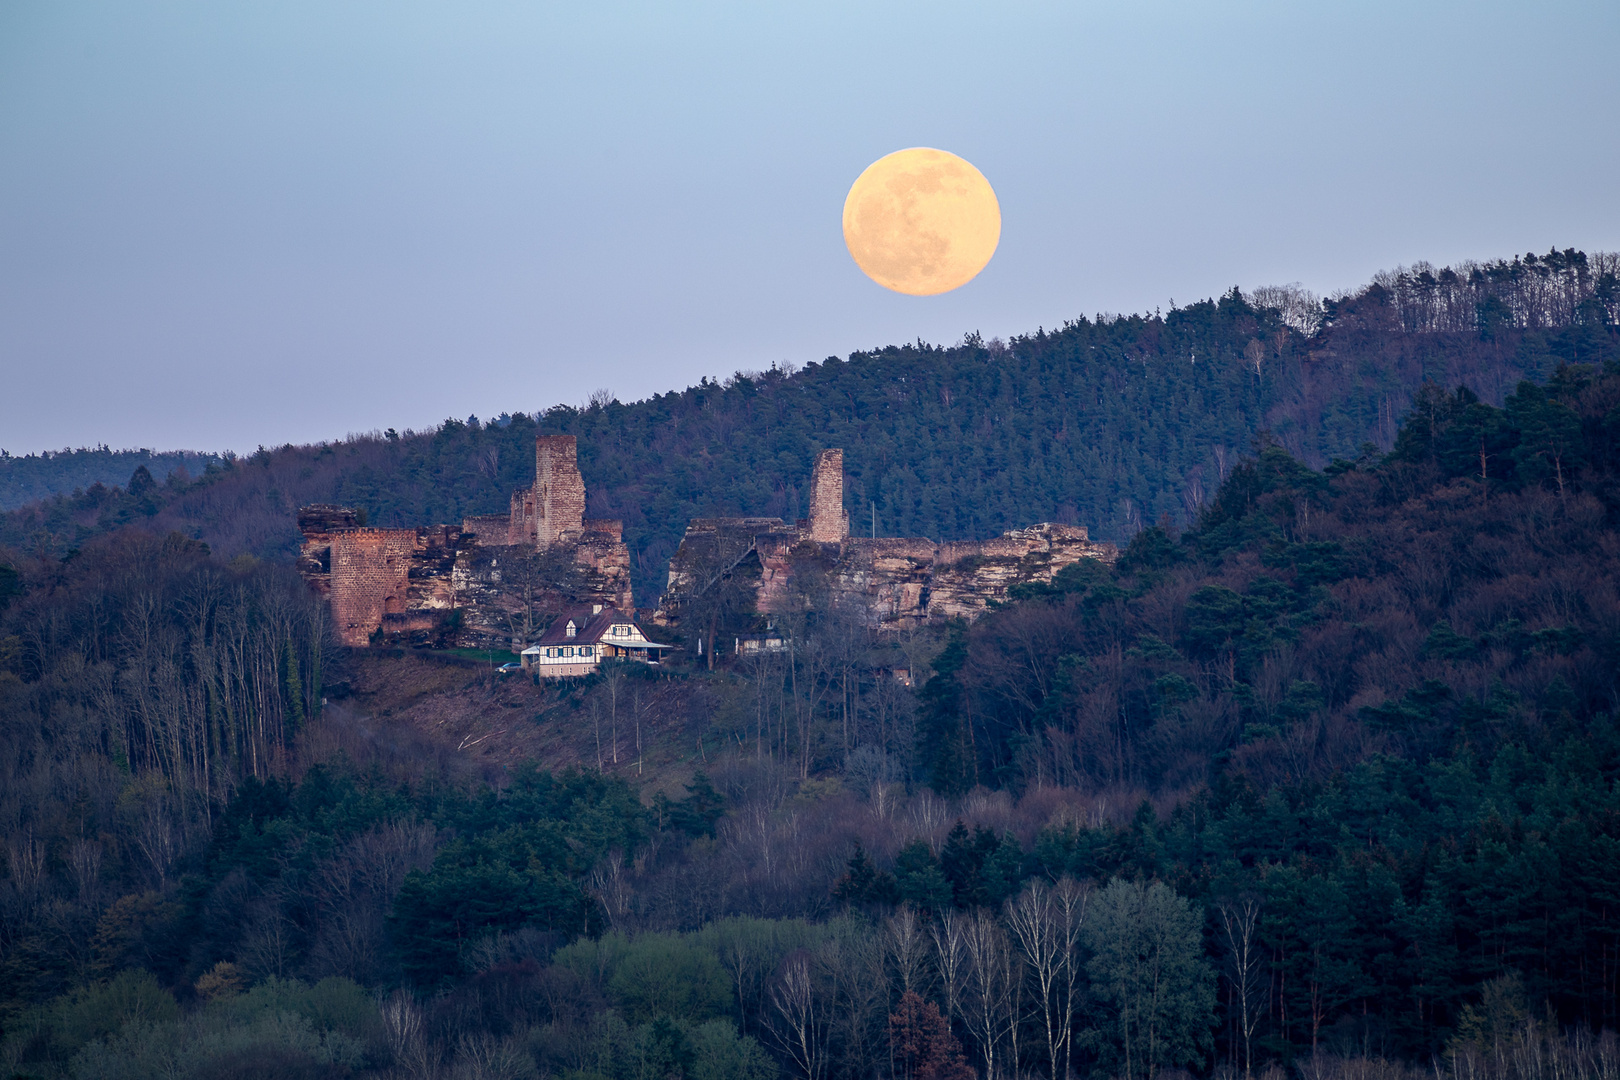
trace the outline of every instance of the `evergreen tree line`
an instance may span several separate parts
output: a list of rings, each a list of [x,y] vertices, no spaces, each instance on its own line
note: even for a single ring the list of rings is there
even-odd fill
[[[1159,789],[1208,783],[1212,762],[1263,752],[1275,777],[1303,781],[1356,758],[1369,734],[1399,742],[1402,754],[1419,759],[1447,745],[1456,713],[1502,718],[1569,708],[1582,718],[1612,709],[1620,657],[1613,619],[1620,603],[1610,543],[1620,503],[1620,383],[1611,367],[1561,369],[1545,387],[1524,382],[1501,409],[1485,405],[1468,391],[1424,390],[1391,455],[1336,462],[1316,473],[1272,444],[1236,468],[1194,528],[1177,536],[1158,526],[1137,535],[1112,574],[1089,561],[1067,569],[1050,585],[1023,588],[1027,602],[990,615],[956,637],[933,666],[940,676],[921,691],[919,722],[935,788],[953,794],[978,784],[1125,783]],[[1427,705],[1395,705],[1410,691]]]
[[[312,1070],[577,1070],[584,1075],[709,1075],[712,1068],[811,1076],[1146,1075],[1169,1068],[1332,1075],[1425,1062],[1470,1075],[1605,1074],[1620,995],[1617,654],[1620,644],[1613,524],[1620,501],[1620,369],[1562,368],[1547,385],[1522,384],[1498,410],[1463,391],[1424,390],[1393,451],[1312,470],[1271,444],[1237,463],[1192,530],[1144,529],[1115,568],[1084,562],[967,628],[866,645],[835,607],[788,618],[793,651],[691,666],[696,734],[710,739],[714,780],[645,805],[623,779],[520,771],[489,787],[447,775],[418,753],[302,769],[291,752],[301,700],[306,741],[342,718],[311,716],[319,668],[285,665],[288,636],[258,648],[279,665],[281,756],[221,752],[209,726],[130,727],[163,711],[155,685],[208,680],[157,666],[154,626],[196,627],[207,597],[263,594],[254,621],[275,626],[275,595],[319,611],[283,569],[213,560],[193,542],[124,533],[6,575],[7,708],[33,797],[12,803],[5,888],[7,1055],[25,1073],[202,1074],[258,1056]],[[875,709],[902,660],[918,673],[913,725],[874,726]],[[97,672],[112,723],[64,754],[87,699],[71,674]],[[237,769],[228,798],[182,800],[204,756]],[[637,701],[615,668],[584,689],[583,709]],[[307,1001],[358,1001],[340,1020]]]
[[[140,470],[145,470],[145,477],[159,483],[177,472],[181,481],[187,482],[205,470],[210,462],[221,463],[218,455],[186,451],[159,452],[151,449],[113,451],[104,445],[93,448],[68,449],[16,456],[0,448],[0,511],[9,511],[56,495],[89,488],[98,483],[107,486],[127,485]]]

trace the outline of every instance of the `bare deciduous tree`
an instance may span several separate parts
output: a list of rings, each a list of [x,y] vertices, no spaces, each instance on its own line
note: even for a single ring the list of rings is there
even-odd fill
[[[1244,896],[1237,899],[1222,901],[1217,907],[1221,938],[1226,954],[1225,973],[1235,998],[1234,1016],[1243,1042],[1244,1076],[1252,1076],[1252,1038],[1260,1019],[1263,1000],[1265,956],[1257,937],[1257,931],[1261,905],[1257,897]]]
[[[939,913],[929,927],[935,948],[935,958],[941,984],[947,1018],[960,1016],[966,972],[966,951],[963,936],[962,917],[949,908]]]
[[[439,1063],[437,1054],[425,1035],[422,1011],[409,991],[401,989],[385,1000],[378,1003],[388,1047],[395,1062],[408,1076],[425,1077],[433,1075]]]
[[[961,935],[966,962],[962,1011],[964,1022],[978,1045],[986,1080],[995,1080],[1016,1074],[1017,1051],[1016,1036],[1020,976],[1005,930],[988,911],[979,910],[964,919]]]
[[[834,994],[829,1033],[845,1064],[855,1075],[872,1073],[879,1061],[887,1058],[883,1036],[888,1014],[888,986],[884,974],[884,951],[881,941],[862,924],[844,922],[834,936],[821,947],[818,956]]]
[[[905,904],[886,920],[884,928],[884,944],[888,965],[901,996],[909,991],[924,995],[927,988],[928,976],[928,944],[926,934],[914,908]]]
[[[1044,1031],[1052,1080],[1067,1077],[1072,1056],[1073,1021],[1078,1008],[1081,979],[1079,948],[1089,890],[1066,877],[1053,888],[1037,878],[1006,906],[1006,922],[1029,970]]]
[[[629,911],[630,893],[629,882],[622,851],[614,850],[592,870],[589,879],[592,891],[601,903],[611,925],[621,930]]]
[[[785,960],[782,974],[771,995],[773,1009],[767,1020],[767,1028],[774,1040],[789,1058],[804,1080],[821,1080],[826,1071],[826,1002],[816,986],[812,968],[812,958],[807,952],[801,951]]]

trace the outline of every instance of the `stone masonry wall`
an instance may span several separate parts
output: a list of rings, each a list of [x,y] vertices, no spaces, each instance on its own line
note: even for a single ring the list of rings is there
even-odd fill
[[[330,583],[329,596],[335,627],[344,645],[365,646],[381,624],[386,613],[403,613],[406,607],[410,565],[415,548],[416,531],[403,529],[356,529],[333,533],[330,544]]]
[[[330,504],[316,504],[300,508],[297,521],[303,538],[297,568],[318,595],[325,596],[329,593],[330,577],[330,561],[332,537],[337,533],[358,527],[357,515],[351,508]]]
[[[348,646],[367,646],[379,630],[388,642],[425,646],[509,647],[539,634],[552,614],[579,603],[598,602],[632,610],[629,555],[619,520],[583,520],[584,489],[572,436],[540,436],[536,443],[536,486],[513,493],[508,514],[469,517],[459,526],[442,525],[412,529],[366,529],[352,508],[323,504],[300,509],[298,520],[303,537],[298,568],[314,593],[328,597],[339,636]]]
[[[575,436],[538,436],[536,440],[536,476],[534,495],[537,523],[536,534],[539,547],[544,548],[558,541],[564,531],[582,527],[585,504],[585,487],[577,466],[577,449]]]
[[[508,544],[528,544],[537,542],[538,524],[534,486],[515,490],[510,500]]]
[[[848,536],[848,516],[842,507],[842,451],[828,450],[818,455],[811,483],[811,516],[794,528],[774,518],[695,519],[671,563],[667,591],[653,620],[666,626],[679,621],[682,604],[711,585],[718,575],[757,560],[754,608],[759,614],[780,613],[822,595],[864,609],[870,625],[881,628],[925,621],[976,618],[1007,597],[1013,584],[1050,581],[1059,570],[1085,557],[1113,562],[1118,553],[1114,545],[1091,543],[1086,528],[1045,522],[986,540],[937,544],[925,538],[875,539]]]
[[[809,539],[819,543],[839,543],[849,534],[849,517],[843,503],[843,451],[839,449],[824,449],[817,454],[811,473],[809,500]]]
[[[462,532],[476,536],[478,543],[486,545],[507,545],[521,542],[513,537],[510,519],[506,515],[469,516],[462,521]]]
[[[584,519],[581,527],[584,538],[594,535],[605,537],[616,543],[623,542],[623,524],[621,520],[609,519]]]

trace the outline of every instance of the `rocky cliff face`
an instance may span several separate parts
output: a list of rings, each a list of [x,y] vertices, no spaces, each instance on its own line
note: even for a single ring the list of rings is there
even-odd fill
[[[632,606],[629,551],[613,532],[576,530],[541,552],[532,545],[482,544],[477,534],[452,526],[411,529],[350,528],[312,529],[306,533],[298,569],[313,591],[328,598],[337,633],[346,646],[363,647],[375,641],[426,647],[507,648],[524,645],[543,630],[553,615],[582,603],[607,603],[627,610]],[[345,508],[323,508],[350,514]]]
[[[931,555],[919,545],[905,552],[874,550],[870,554],[863,548],[885,542],[855,539],[846,542],[846,554],[839,564],[840,583],[871,598],[881,623],[978,618],[993,604],[1006,600],[1013,584],[1047,582],[1064,567],[1089,557],[1112,564],[1119,554],[1113,544],[1092,544],[1087,528],[1043,522],[984,541],[956,542],[934,546]]]
[[[842,450],[830,449],[818,453],[811,473],[810,517],[791,526],[779,518],[721,518],[693,520],[670,566],[666,591],[652,621],[667,626],[678,624],[685,612],[716,607],[716,591],[747,592],[755,615],[781,614],[822,604],[835,604],[863,613],[869,626],[895,628],[923,621],[978,617],[1019,583],[1048,582],[1064,567],[1086,557],[1113,563],[1118,553],[1112,544],[1092,544],[1086,528],[1053,523],[1036,524],[989,540],[938,544],[925,538],[864,538],[848,536],[848,516],[843,506]]]
[[[535,487],[514,493],[508,516],[473,517],[460,524],[407,529],[367,529],[350,507],[306,506],[298,518],[304,538],[299,567],[313,590],[328,598],[339,635],[347,645],[363,646],[375,640],[433,646],[520,648],[537,637],[556,613],[580,603],[603,603],[631,611],[630,561],[620,522],[583,519],[584,494],[572,437],[538,437]],[[928,539],[851,538],[843,498],[842,451],[826,449],[817,455],[812,474],[809,518],[790,524],[778,518],[748,517],[693,520],[670,567],[666,592],[652,621],[669,627],[708,598],[711,622],[720,603],[770,616],[833,603],[859,613],[874,628],[896,628],[920,622],[978,617],[1020,583],[1049,581],[1062,568],[1086,557],[1114,561],[1114,546],[1090,543],[1086,528],[1045,522],[984,541],[938,544]]]
[[[1037,524],[990,540],[941,544],[922,538],[895,539],[846,537],[836,542],[817,542],[807,527],[791,528],[778,519],[706,519],[693,522],[671,565],[668,587],[654,621],[668,626],[679,622],[682,611],[724,578],[746,583],[758,614],[783,613],[804,604],[837,603],[864,613],[869,626],[891,630],[910,624],[959,618],[974,619],[1007,596],[1013,584],[1050,581],[1062,568],[1087,557],[1111,563],[1118,556],[1114,545],[1091,543],[1086,528],[1052,523]]]
[[[462,524],[399,529],[362,528],[355,509],[333,505],[305,506],[298,515],[303,539],[298,568],[313,591],[328,599],[338,635],[347,646],[362,647],[374,641],[421,646],[520,649],[537,636],[557,612],[582,603],[604,603],[631,610],[630,561],[620,522],[583,519],[584,489],[577,467],[573,436],[538,436],[536,442],[536,483],[513,494],[507,516],[468,517]]]

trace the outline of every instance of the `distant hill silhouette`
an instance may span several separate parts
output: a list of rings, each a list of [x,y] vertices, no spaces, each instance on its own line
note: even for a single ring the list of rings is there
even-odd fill
[[[101,446],[14,456],[0,449],[0,511],[13,510],[56,495],[64,495],[96,485],[126,485],[137,468],[144,467],[155,480],[162,482],[178,470],[185,469],[187,481],[203,472],[209,462],[221,463],[219,455],[188,451],[160,452],[148,449],[114,450]]]

